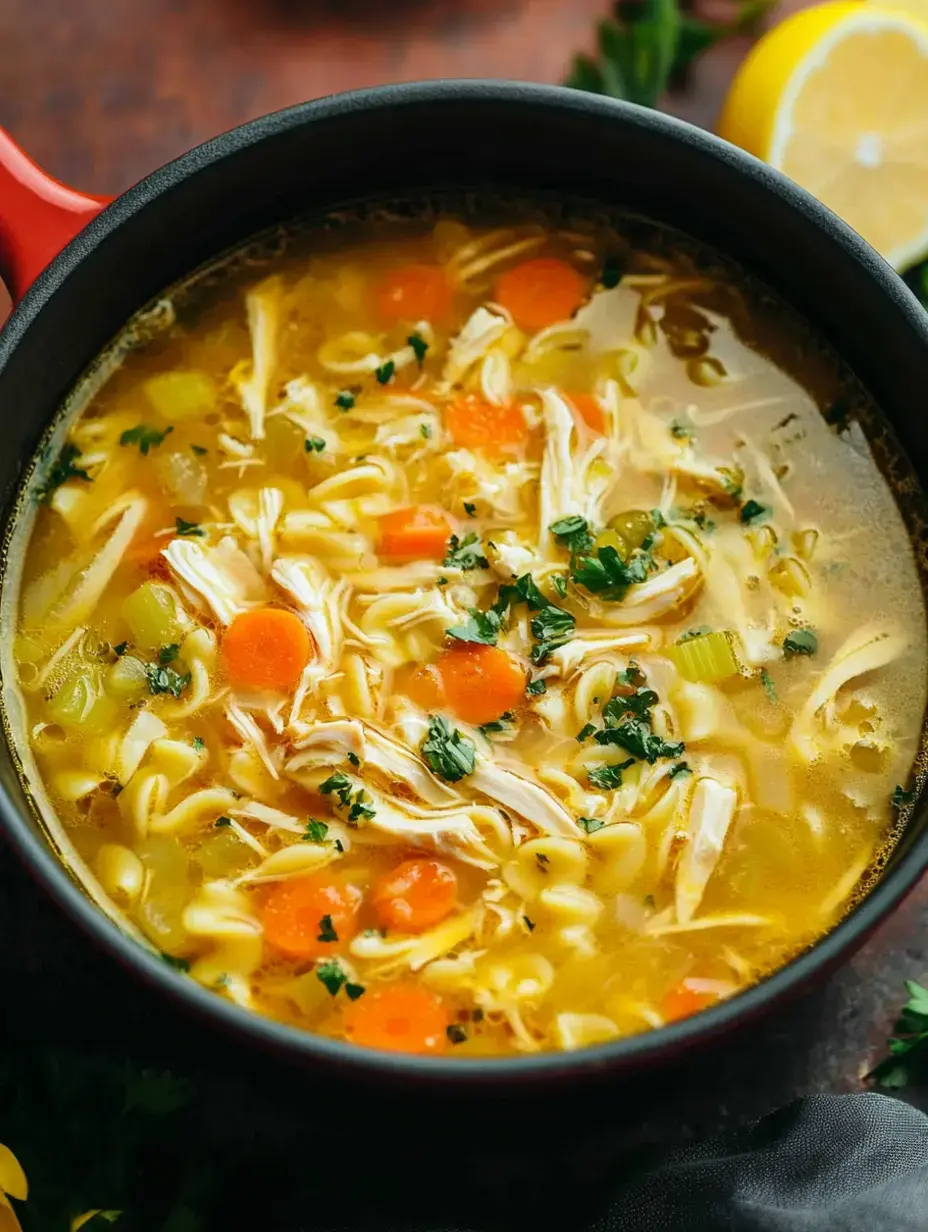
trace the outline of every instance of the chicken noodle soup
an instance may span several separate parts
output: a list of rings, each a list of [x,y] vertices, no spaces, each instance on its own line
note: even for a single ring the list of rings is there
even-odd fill
[[[634,243],[598,225],[476,227],[443,217],[434,226],[397,221],[309,235],[299,247],[162,304],[158,329],[124,354],[37,473],[13,646],[25,773],[89,886],[182,972],[240,1006],[309,1030],[372,1047],[460,1057],[575,1048],[658,1027],[727,998],[774,970],[836,923],[888,851],[917,746],[925,699],[925,626],[919,578],[903,522],[854,415],[858,393],[780,308],[662,234],[639,229]]]

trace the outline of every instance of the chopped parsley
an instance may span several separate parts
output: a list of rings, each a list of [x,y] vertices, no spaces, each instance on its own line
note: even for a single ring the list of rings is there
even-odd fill
[[[550,580],[559,597],[564,598],[567,592],[567,576],[560,574],[556,574],[551,576]]]
[[[68,443],[63,446],[56,462],[49,471],[45,481],[37,491],[36,496],[40,502],[47,502],[58,488],[70,479],[78,479],[91,483],[91,478],[86,470],[74,464],[80,456],[80,451],[73,443]]]
[[[693,434],[692,429],[678,421],[674,421],[671,425],[670,430],[673,437],[681,440],[690,439]]]
[[[321,784],[319,789],[322,794],[335,794],[340,805],[348,810],[347,818],[348,824],[355,824],[360,820],[372,820],[377,812],[369,803],[369,797],[362,787],[355,790],[350,779],[340,772],[336,772]]]
[[[635,757],[653,764],[660,758],[677,758],[684,750],[683,742],[668,742],[653,732],[648,720],[635,717],[628,717],[623,719],[614,726],[598,730],[594,736],[595,742],[603,746],[618,746],[624,748]]]
[[[335,996],[347,980],[347,975],[336,959],[332,959],[318,965],[316,969],[317,978],[322,982],[331,996]]]
[[[545,694],[547,690],[546,680],[540,678],[530,682],[526,686],[525,692],[527,696],[536,696]]]
[[[146,457],[151,448],[160,445],[173,430],[172,425],[161,431],[147,424],[141,423],[135,427],[124,431],[120,437],[120,446],[137,445],[142,455]]]
[[[347,759],[351,765],[356,768],[360,766],[360,760],[356,754],[350,751],[346,755]]]
[[[181,957],[175,956],[165,952],[161,952],[161,958],[167,965],[180,972],[189,972],[190,968],[190,963],[188,959]]]
[[[340,854],[344,853],[344,847],[340,839],[335,839],[334,844],[335,850]]]
[[[579,825],[587,834],[591,834],[605,827],[605,822],[595,818],[582,816],[577,819]]]
[[[432,435],[432,429],[430,425],[426,423],[422,423],[419,428],[420,434],[424,439],[430,439]]]
[[[181,674],[172,668],[164,666],[158,663],[151,662],[145,665],[145,671],[150,691],[154,695],[169,694],[178,699],[191,682],[191,673]]]
[[[306,828],[306,832],[302,837],[302,841],[320,844],[324,842],[329,828],[328,824],[322,821],[314,819],[310,819],[307,824]]]
[[[770,508],[752,499],[750,499],[741,506],[740,515],[740,521],[744,524],[749,525],[758,520],[768,518],[771,512]]]
[[[214,826],[217,828],[230,827],[232,823],[230,818],[226,816],[221,816],[215,821]]]
[[[578,743],[582,743],[597,730],[595,725],[592,723],[586,723],[577,734],[575,738]]]
[[[776,703],[778,698],[774,682],[766,668],[762,668],[760,674],[760,678],[766,693],[771,702]]]
[[[498,719],[478,726],[478,730],[485,736],[499,733],[507,731],[516,718],[514,712],[506,712]]]
[[[610,545],[596,549],[596,556],[580,555],[572,561],[571,578],[573,582],[606,601],[618,602],[624,598],[630,586],[646,581],[653,560],[647,551],[637,551],[627,562],[623,562],[616,549]]]
[[[530,622],[530,629],[536,644],[531,648],[530,657],[533,663],[538,664],[551,652],[565,644],[573,634],[576,624],[574,616],[562,609],[550,605],[540,609]]]
[[[205,533],[199,523],[192,521],[188,521],[179,516],[175,518],[176,528],[176,534],[179,536],[203,537]]]
[[[195,444],[191,444],[191,449],[196,455],[201,456],[208,454],[208,448]]]
[[[456,1023],[447,1025],[446,1032],[447,1037],[452,1044],[460,1044],[466,1042],[468,1038],[467,1030],[463,1025]]]
[[[422,756],[431,770],[442,778],[449,782],[455,782],[472,773],[475,767],[475,745],[457,729],[453,729],[443,716],[432,716],[429,725],[428,734],[421,747]]]
[[[126,652],[128,648],[128,641],[124,641],[113,646],[113,651],[118,657],[122,657]]]
[[[376,369],[375,374],[377,382],[381,385],[385,385],[390,381],[394,374],[395,370],[395,363],[392,359],[384,362],[381,366]]]
[[[345,389],[339,392],[334,400],[334,404],[341,410],[346,411],[354,408],[356,401],[356,395],[353,391]]]
[[[681,761],[674,764],[670,769],[667,776],[672,779],[682,774],[691,774],[692,770],[685,761]]]
[[[364,986],[360,984],[350,982],[346,982],[344,986],[345,993],[352,1002],[361,997],[366,991]]]
[[[324,914],[319,921],[319,933],[316,940],[325,943],[338,942],[338,935],[334,927],[331,914]]]
[[[818,647],[817,636],[813,630],[808,628],[791,631],[784,640],[783,645],[784,658],[799,655],[813,656],[817,651]]]
[[[326,443],[324,439],[320,437],[315,436],[304,439],[304,448],[305,452],[310,453],[315,452],[320,453],[326,448]]]
[[[492,645],[496,644],[501,625],[500,616],[492,609],[482,612],[477,609],[469,609],[470,614],[465,624],[451,627],[446,630],[446,636],[462,642]]]
[[[430,345],[418,334],[412,334],[407,339],[408,345],[412,348],[419,366],[421,368]]]
[[[442,563],[444,567],[455,568],[466,570],[489,567],[487,559],[483,554],[478,536],[473,533],[469,533],[461,540],[454,533],[450,537],[447,553]]]
[[[171,644],[161,648],[158,653],[158,660],[160,665],[165,666],[173,661],[177,658],[179,651],[179,644]]]
[[[893,808],[898,810],[914,802],[918,793],[914,790],[908,791],[903,789],[901,785],[897,785],[894,789],[891,796],[891,801]]]
[[[472,518],[476,516],[477,512],[476,505],[470,502],[463,502],[463,507],[467,515]]]
[[[587,776],[590,784],[602,790],[612,790],[622,785],[622,773],[625,769],[634,764],[634,758],[630,758],[623,762],[616,764],[609,764],[589,769]]]
[[[536,926],[534,922],[526,915],[523,915],[523,920],[529,932],[533,932]]]
[[[593,546],[594,541],[589,529],[586,519],[578,515],[572,515],[560,519],[551,524],[549,529],[559,542],[573,554],[587,553]]]
[[[194,736],[192,743],[194,750],[200,752],[206,749],[205,741],[199,736]]]
[[[878,1063],[870,1075],[883,1087],[897,1089],[906,1086],[910,1081],[924,1076],[928,1057],[928,989],[914,981],[906,980],[905,986],[910,998],[903,1008],[893,1027],[894,1034],[888,1041],[888,1056]]]

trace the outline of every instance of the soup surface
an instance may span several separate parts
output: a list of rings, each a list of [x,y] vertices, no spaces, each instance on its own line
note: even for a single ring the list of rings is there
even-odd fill
[[[378,1048],[463,1057],[583,1046],[656,1027],[730,997],[785,962],[836,922],[886,854],[917,747],[925,699],[925,626],[920,584],[905,527],[856,419],[843,415],[859,396],[786,313],[662,233],[640,232],[634,242],[593,225],[474,227],[444,217],[434,225],[380,222],[316,233],[258,268],[251,263],[162,305],[160,331],[128,351],[39,470],[19,593],[15,657],[25,773],[99,899],[101,892],[173,964],[223,997],[299,1027]]]

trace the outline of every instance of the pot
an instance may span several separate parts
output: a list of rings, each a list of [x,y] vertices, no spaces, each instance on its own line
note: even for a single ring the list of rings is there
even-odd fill
[[[861,238],[798,187],[769,167],[705,132],[654,111],[564,89],[512,83],[467,81],[391,86],[323,99],[256,120],[206,143],[154,173],[111,203],[77,193],[47,178],[6,136],[0,133],[0,270],[18,303],[0,338],[0,405],[6,408],[4,448],[0,457],[0,496],[8,529],[21,476],[68,391],[134,312],[175,280],[256,232],[293,216],[358,199],[395,198],[437,188],[514,190],[564,195],[625,209],[670,225],[734,259],[805,316],[848,364],[882,409],[923,483],[928,484],[928,435],[911,410],[913,392],[925,388],[928,372],[928,318],[903,283]],[[696,1016],[652,1032],[577,1052],[459,1062],[374,1052],[296,1030],[242,1010],[167,967],[96,908],[58,858],[21,785],[8,740],[0,748],[0,827],[29,869],[73,919],[124,966],[209,1022],[291,1061],[324,1068],[329,1074],[452,1089],[551,1089],[663,1062],[753,1020],[848,956],[915,884],[928,866],[928,811],[920,805],[878,884],[830,934],[762,983]]]

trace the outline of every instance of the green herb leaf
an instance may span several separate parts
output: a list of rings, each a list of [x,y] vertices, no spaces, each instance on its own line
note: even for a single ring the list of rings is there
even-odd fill
[[[205,456],[209,452],[207,448],[196,444],[192,444],[191,449],[196,455],[201,456]]]
[[[316,452],[320,453],[325,450],[326,444],[324,438],[313,436],[305,439],[304,444],[304,450],[308,453]]]
[[[419,428],[420,434],[424,439],[430,439],[432,435],[432,429],[430,425],[426,423],[422,423]]]
[[[408,345],[412,348],[419,366],[421,368],[430,345],[424,339],[417,334],[412,334],[407,339]]]
[[[463,507],[466,513],[470,517],[476,517],[477,511],[476,505],[470,502],[463,502]]]
[[[501,625],[500,616],[492,609],[482,612],[477,609],[469,609],[470,614],[467,621],[464,625],[454,626],[446,630],[446,636],[462,642],[492,645],[496,645]]]
[[[591,549],[594,541],[589,529],[587,521],[578,515],[572,515],[560,519],[551,524],[549,529],[559,542],[573,554],[585,553]]]
[[[152,447],[160,445],[173,430],[172,425],[162,431],[143,423],[133,428],[125,430],[120,437],[120,445],[124,446],[133,444],[137,445],[142,455],[147,455]]]
[[[395,363],[392,359],[384,362],[381,366],[376,369],[375,374],[377,382],[381,385],[385,385],[390,381],[394,374],[395,370]]]
[[[161,648],[158,653],[158,660],[161,666],[165,666],[173,661],[177,658],[179,651],[179,644],[171,644]]]
[[[63,447],[56,462],[50,469],[44,482],[36,491],[36,499],[41,502],[47,503],[55,491],[67,481],[73,479],[79,479],[86,482],[91,482],[91,477],[85,469],[75,465],[75,461],[81,456],[80,450],[72,443],[66,443]]]
[[[354,753],[352,751],[348,751],[346,755],[347,759],[352,766],[356,767],[356,768],[360,766],[360,760],[358,756]]]
[[[206,534],[199,524],[192,521],[187,521],[179,516],[175,518],[176,526],[176,534],[179,536],[202,537]]]
[[[551,652],[568,642],[575,631],[576,621],[572,614],[551,605],[539,610],[530,622],[530,629],[536,644],[532,649],[530,656],[533,663],[539,663]]]
[[[472,773],[475,767],[475,745],[457,729],[453,729],[443,716],[433,716],[430,721],[427,737],[421,747],[422,756],[432,771],[448,782],[455,782]]]
[[[366,990],[364,986],[360,984],[350,982],[346,982],[344,986],[345,993],[352,1002],[363,996]]]
[[[349,799],[343,794],[347,792],[349,797],[353,785],[346,775],[340,772],[335,772],[321,784],[319,789],[322,794],[330,794],[334,793],[340,798],[342,803],[347,805]]]
[[[580,729],[575,738],[578,743],[582,743],[597,730],[596,726],[592,723],[589,722]]]
[[[893,1027],[894,1034],[888,1041],[888,1056],[877,1064],[869,1076],[885,1087],[893,1089],[902,1088],[915,1078],[922,1079],[928,1071],[928,989],[914,981],[906,981],[905,985],[909,998]]]
[[[205,750],[206,746],[205,741],[199,736],[195,736],[192,741],[192,745],[195,751],[201,752]]]
[[[232,823],[230,818],[226,816],[221,816],[215,821],[214,826],[217,828],[231,827]]]
[[[525,692],[527,696],[536,696],[545,694],[547,690],[546,680],[540,678],[530,682],[526,686]]]
[[[163,666],[158,663],[151,662],[145,665],[145,669],[150,691],[154,696],[168,693],[178,699],[191,682],[191,676],[189,672],[182,675],[172,668]]]
[[[783,645],[784,658],[799,655],[814,655],[818,648],[818,641],[815,632],[809,628],[791,631],[784,640]]]
[[[582,816],[577,818],[578,824],[587,834],[591,834],[605,827],[605,822],[599,819]]]
[[[317,978],[322,982],[331,996],[335,996],[347,980],[347,975],[336,959],[332,959],[318,965],[316,969]]]
[[[776,689],[772,678],[766,668],[762,668],[760,674],[760,678],[766,693],[771,702],[776,703],[778,700]]]
[[[598,549],[595,557],[587,555],[578,556],[572,563],[571,580],[606,601],[622,601],[631,585],[647,581],[649,561],[647,553],[634,554],[628,562],[623,562],[614,547],[607,546]]]
[[[497,734],[508,730],[516,718],[513,712],[506,712],[498,719],[478,726],[478,730],[485,736],[492,734]]]
[[[567,576],[560,574],[555,574],[550,576],[551,583],[560,598],[566,597],[567,591]]]
[[[452,1044],[458,1044],[466,1042],[468,1038],[467,1031],[463,1025],[456,1023],[447,1025],[446,1032],[447,1037]]]
[[[903,789],[901,785],[897,785],[894,789],[891,796],[891,803],[894,809],[898,810],[914,802],[917,797],[917,791],[913,790],[908,791]]]
[[[322,942],[327,943],[338,942],[338,936],[333,924],[332,918],[330,914],[324,914],[319,921],[319,933],[316,940]]]
[[[673,765],[668,772],[668,777],[672,779],[682,774],[690,774],[693,772],[686,762],[682,761]]]
[[[302,841],[320,844],[324,842],[329,829],[328,824],[322,821],[314,819],[310,819],[307,824],[305,833]]]
[[[634,757],[621,763],[605,765],[588,770],[587,776],[590,784],[601,790],[612,790],[622,786],[622,774],[624,770],[634,764]]]
[[[117,657],[121,657],[125,654],[128,647],[128,641],[124,641],[113,646],[113,650]]]
[[[190,962],[187,958],[172,955],[166,952],[161,952],[161,958],[167,965],[180,972],[189,972],[190,968]]]
[[[529,932],[533,932],[535,928],[535,924],[527,915],[523,915],[523,920]]]
[[[684,750],[684,744],[680,742],[667,742],[653,732],[647,720],[638,718],[626,718],[613,727],[608,727],[595,732],[594,741],[603,746],[617,746],[627,749],[634,757],[645,760],[650,764],[654,764],[659,758],[678,758]]]
[[[489,567],[487,559],[483,554],[478,536],[474,533],[469,533],[461,541],[455,534],[450,536],[447,553],[442,563],[444,567],[457,568],[464,570]]]
[[[683,424],[678,421],[674,421],[671,425],[670,431],[674,438],[683,440],[692,438],[693,430],[689,427]]]
[[[345,389],[339,392],[334,400],[337,407],[342,410],[346,411],[354,408],[356,401],[356,395],[353,391]]]
[[[770,508],[761,504],[751,498],[743,504],[740,511],[740,521],[744,524],[749,525],[758,520],[768,518],[772,512]]]

